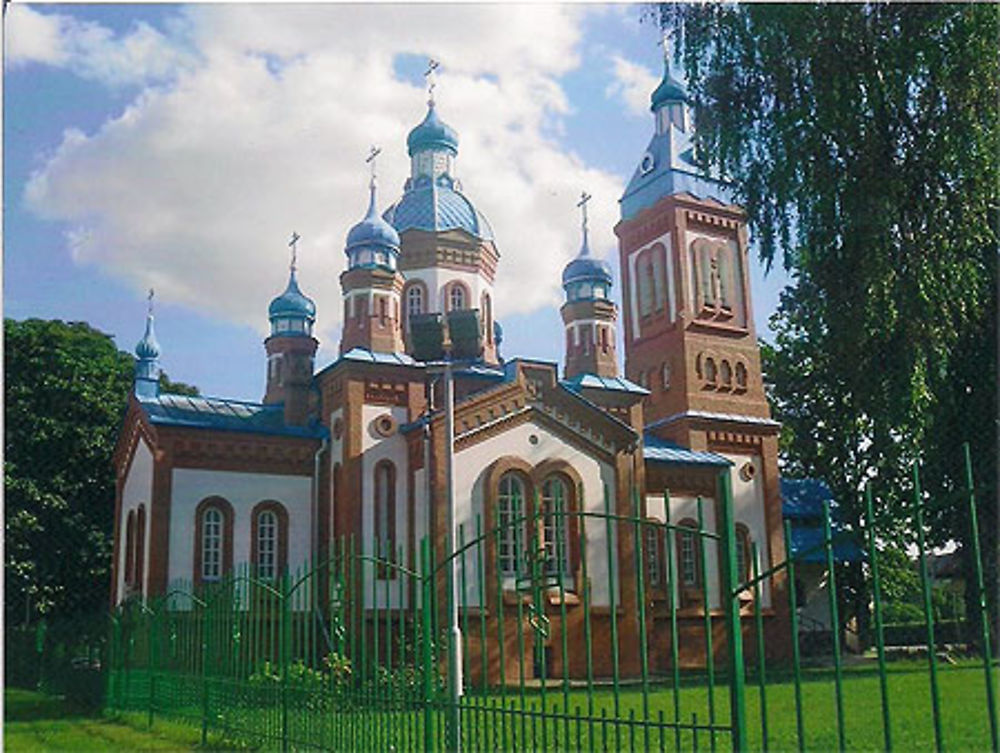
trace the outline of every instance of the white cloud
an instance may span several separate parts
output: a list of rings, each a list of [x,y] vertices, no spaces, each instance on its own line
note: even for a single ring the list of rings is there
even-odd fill
[[[399,54],[431,55],[443,62],[436,91],[439,112],[461,135],[457,172],[466,193],[493,224],[502,258],[497,280],[497,318],[559,302],[560,269],[579,249],[579,216],[574,204],[583,187],[591,193],[591,244],[597,253],[611,253],[621,179],[589,166],[549,137],[570,108],[558,77],[579,65],[580,17],[587,9],[570,6],[433,5],[309,6],[225,5],[190,6],[183,13],[184,46],[166,39],[168,49],[190,45],[199,62],[179,69],[170,84],[144,90],[126,110],[90,135],[68,130],[59,149],[30,180],[25,199],[37,215],[69,223],[73,258],[109,269],[139,290],[155,283],[158,298],[264,330],[266,303],[284,287],[287,259],[285,240],[293,229],[301,233],[299,283],[318,302],[320,334],[329,344],[341,320],[339,277],[346,232],[363,214],[367,200],[365,155],[371,142],[384,147],[379,162],[381,208],[398,198],[409,168],[405,135],[426,113],[422,87],[394,76]]]
[[[607,88],[605,93],[608,98],[617,97],[628,107],[629,112],[637,116],[648,116],[650,103],[649,96],[659,83],[660,77],[654,74],[643,66],[616,54],[611,56],[613,67],[614,80]]]
[[[7,22],[7,62],[14,68],[34,62],[66,68],[82,77],[113,86],[168,79],[179,69],[193,64],[192,56],[180,42],[180,36],[172,41],[144,22],[137,22],[128,33],[117,36],[108,28],[92,21],[81,21],[69,15],[53,13],[39,13],[23,3],[10,6]]]

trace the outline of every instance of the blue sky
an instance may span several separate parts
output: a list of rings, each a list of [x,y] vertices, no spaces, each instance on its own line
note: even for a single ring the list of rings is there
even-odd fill
[[[495,308],[505,330],[504,354],[562,360],[559,272],[580,247],[578,195],[584,189],[591,193],[591,247],[617,265],[614,235],[618,198],[653,132],[647,97],[663,69],[658,30],[640,20],[640,6],[358,5],[17,5],[8,8],[5,27],[4,114],[4,315],[88,321],[129,351],[142,333],[147,288],[157,288],[156,327],[163,352],[162,365],[172,378],[196,384],[207,394],[257,400],[264,393],[266,306],[287,282],[287,237],[300,232],[300,283],[318,304],[319,367],[336,358],[340,324],[339,280],[346,232],[363,214],[367,200],[365,155],[371,142],[381,145],[379,203],[383,209],[398,197],[408,168],[404,137],[426,112],[422,70],[429,55],[442,62],[435,92],[441,115],[461,136],[456,172],[466,193],[492,222],[501,254]],[[766,279],[753,259],[755,320],[762,336],[785,279],[777,270]]]

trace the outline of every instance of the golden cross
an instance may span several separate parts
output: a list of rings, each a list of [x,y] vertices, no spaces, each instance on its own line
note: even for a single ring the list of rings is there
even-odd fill
[[[434,100],[433,91],[436,85],[434,82],[433,75],[440,65],[439,61],[430,58],[428,62],[428,67],[424,74],[427,81],[429,98],[428,104],[433,105]]]
[[[293,273],[296,269],[297,253],[297,242],[302,238],[297,232],[293,231],[290,241],[288,245],[292,249],[291,254],[291,260],[290,269]]]

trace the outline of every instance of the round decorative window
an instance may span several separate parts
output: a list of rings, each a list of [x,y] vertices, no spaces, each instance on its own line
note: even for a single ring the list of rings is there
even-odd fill
[[[528,440],[531,445],[536,445],[539,443],[539,439],[537,435],[533,434],[529,435]]]
[[[756,468],[752,462],[745,462],[740,468],[739,475],[742,480],[746,482],[752,481],[756,474]]]
[[[640,165],[640,172],[645,175],[653,171],[655,167],[655,159],[651,152],[646,152],[643,156]]]
[[[372,425],[374,431],[378,436],[385,437],[389,437],[396,433],[397,427],[396,421],[390,414],[386,413],[379,416],[374,420]]]

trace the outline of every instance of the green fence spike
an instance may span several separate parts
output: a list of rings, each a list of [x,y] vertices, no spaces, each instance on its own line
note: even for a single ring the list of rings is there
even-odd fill
[[[886,664],[879,564],[879,557],[876,544],[876,525],[871,487],[869,483],[865,489],[866,520],[869,561],[872,577],[872,592],[874,611],[876,646],[879,672],[884,748],[887,752],[892,750],[892,738],[890,716],[888,678]]]
[[[760,719],[762,739],[762,750],[767,751],[769,747],[768,722],[766,692],[766,657],[763,618],[761,584],[757,579],[759,572],[758,549],[755,541],[751,545],[751,573],[754,580],[753,592],[755,629],[757,642],[756,648],[760,711]]]
[[[940,710],[940,702],[938,686],[935,631],[931,597],[931,590],[924,536],[923,503],[918,464],[913,464],[913,480],[914,484],[913,501],[916,522],[921,585],[927,637],[927,649],[933,724],[935,736],[935,749],[940,752],[944,749],[944,744]]]
[[[786,519],[783,524],[785,548],[788,567],[788,586],[789,614],[792,650],[794,696],[795,704],[797,749],[801,752],[805,751],[805,740],[803,710],[801,665],[799,641],[799,629],[797,596],[796,592],[795,563],[792,546],[791,522]]]
[[[721,557],[722,585],[722,599],[726,617],[730,692],[730,722],[732,738],[732,746],[735,751],[744,751],[748,749],[745,697],[745,684],[741,624],[738,595],[738,576],[736,556],[735,525],[730,474],[727,468],[718,475],[718,495],[721,518],[718,525],[722,538]],[[714,724],[710,718],[710,727],[714,731]]]
[[[844,716],[842,663],[840,642],[841,638],[841,628],[839,614],[833,541],[830,507],[829,501],[824,499],[823,508],[824,544],[828,583],[828,592],[831,626],[833,635],[832,644],[834,667],[836,713],[838,744],[838,749],[843,753],[846,747],[845,720]]]

